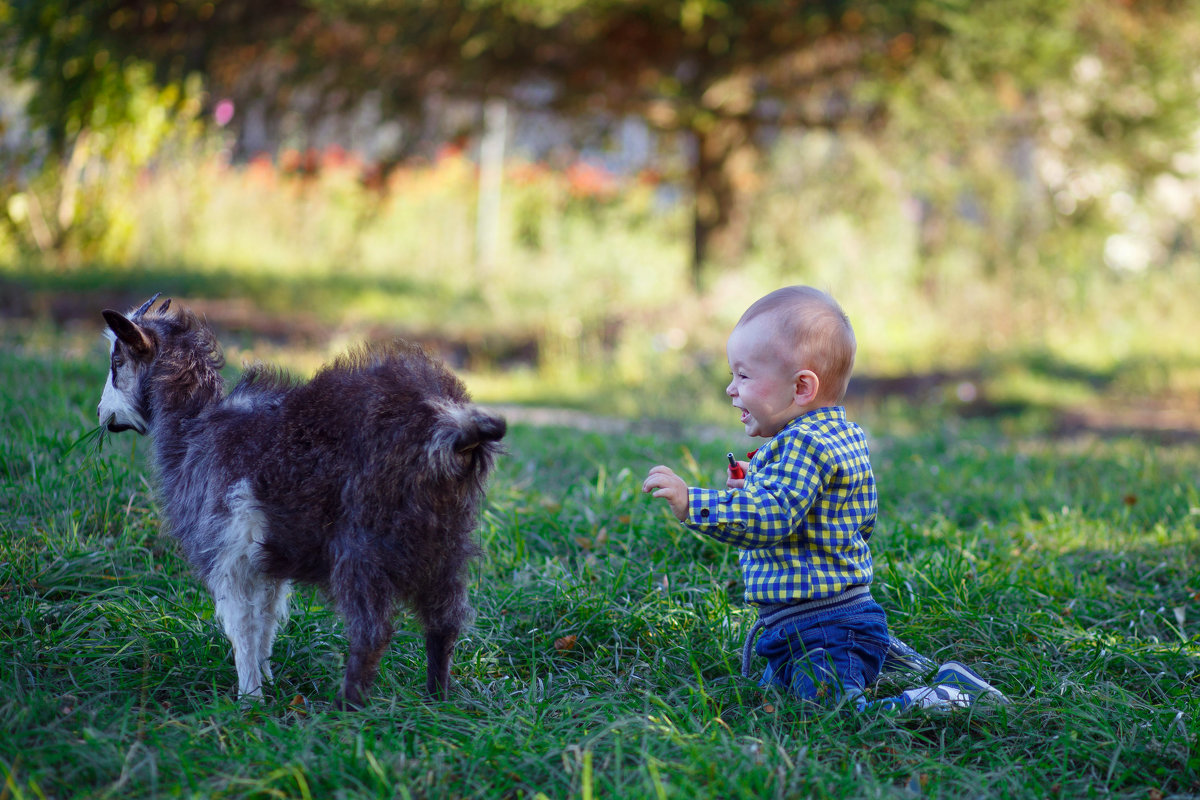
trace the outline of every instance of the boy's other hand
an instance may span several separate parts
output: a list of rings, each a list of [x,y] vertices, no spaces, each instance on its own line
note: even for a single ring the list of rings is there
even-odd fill
[[[651,493],[653,497],[666,499],[673,513],[679,521],[683,521],[687,519],[689,507],[688,488],[685,482],[668,467],[660,465],[652,468],[643,483],[643,493]]]
[[[727,474],[726,489],[739,489],[744,488],[745,482],[745,478],[732,478],[731,471],[727,469]],[[748,469],[749,463],[745,461],[736,462],[741,469],[744,476]]]

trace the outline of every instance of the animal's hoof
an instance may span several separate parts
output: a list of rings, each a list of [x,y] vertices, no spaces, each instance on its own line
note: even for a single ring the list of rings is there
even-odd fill
[[[351,699],[344,694],[339,694],[334,702],[334,707],[340,711],[360,711],[365,706],[360,697]]]

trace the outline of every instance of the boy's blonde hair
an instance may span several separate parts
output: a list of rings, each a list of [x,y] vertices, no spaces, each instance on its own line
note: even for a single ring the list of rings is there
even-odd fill
[[[853,368],[856,350],[856,341],[850,321],[838,303],[825,292],[806,286],[790,286],[773,291],[752,304],[740,318],[738,327],[762,315],[774,315],[781,350],[780,356],[791,361],[790,366],[795,369],[811,369],[820,379],[819,399],[829,402],[839,402],[844,398]]]

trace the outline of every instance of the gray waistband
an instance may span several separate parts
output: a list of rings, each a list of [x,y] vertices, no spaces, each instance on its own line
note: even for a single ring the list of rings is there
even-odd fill
[[[823,613],[845,606],[849,606],[873,599],[868,584],[853,587],[839,594],[826,598],[802,601],[797,603],[764,605],[759,607],[759,616],[748,633],[744,642],[742,656],[742,677],[749,677],[752,652],[757,636],[764,630],[793,622],[818,613]]]

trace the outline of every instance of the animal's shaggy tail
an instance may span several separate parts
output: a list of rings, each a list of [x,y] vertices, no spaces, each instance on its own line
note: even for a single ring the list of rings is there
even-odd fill
[[[426,463],[436,471],[449,473],[454,471],[453,460],[463,456],[481,455],[489,468],[496,447],[483,447],[504,438],[507,428],[505,419],[478,406],[439,401],[429,401],[436,409],[436,424],[426,445]]]
[[[460,415],[464,418],[454,445],[455,450],[460,453],[469,451],[487,442],[499,441],[505,436],[507,426],[504,418],[490,413],[478,407],[469,407],[466,414]]]

